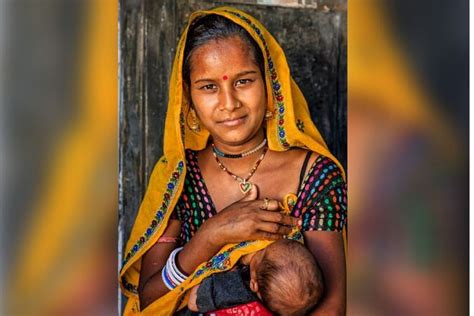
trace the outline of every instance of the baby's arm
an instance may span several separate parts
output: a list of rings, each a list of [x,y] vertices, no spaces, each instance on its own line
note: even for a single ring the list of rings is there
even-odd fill
[[[190,290],[190,294],[188,302],[188,309],[194,312],[198,312],[199,308],[197,304],[198,292],[200,285],[196,285]],[[254,254],[255,253],[250,253],[240,258],[239,262],[245,265],[249,265],[250,261]],[[207,291],[213,289],[210,287],[206,287],[206,289],[202,289],[200,292],[201,297],[203,296],[212,297],[212,293],[207,293]],[[229,271],[236,271],[237,269],[237,265],[236,265]],[[222,308],[224,307],[218,306],[218,308]],[[203,282],[209,282],[205,280],[204,280]],[[223,272],[224,274],[227,272]]]

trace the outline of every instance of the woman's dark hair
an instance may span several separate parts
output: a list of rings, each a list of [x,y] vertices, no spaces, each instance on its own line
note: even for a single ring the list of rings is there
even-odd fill
[[[188,86],[190,85],[191,57],[194,50],[212,40],[223,39],[239,36],[243,41],[247,43],[250,51],[255,63],[259,66],[263,79],[264,77],[264,60],[261,50],[258,45],[245,29],[226,18],[215,14],[210,14],[197,19],[190,27],[185,45],[184,54],[183,77],[185,82]]]

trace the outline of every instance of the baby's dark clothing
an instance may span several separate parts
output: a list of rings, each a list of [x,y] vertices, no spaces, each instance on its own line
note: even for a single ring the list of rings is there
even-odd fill
[[[201,313],[222,309],[258,300],[257,296],[249,289],[250,275],[248,266],[240,265],[236,270],[213,274],[202,281],[197,292],[197,304],[198,308]]]

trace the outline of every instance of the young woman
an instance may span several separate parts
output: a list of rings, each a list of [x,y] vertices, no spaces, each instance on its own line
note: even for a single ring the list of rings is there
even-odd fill
[[[296,224],[301,228],[307,247],[318,260],[325,282],[325,295],[313,313],[336,315],[345,314],[345,260],[343,232],[346,221],[346,186],[342,167],[330,152],[311,120],[305,99],[290,75],[283,51],[266,29],[254,18],[233,8],[225,7],[212,10],[196,12],[192,15],[178,45],[170,83],[169,102],[165,128],[164,155],[156,165],[129,240],[121,276],[122,289],[129,298],[124,314],[138,313],[167,315],[186,305],[186,291],[210,274],[230,269],[240,256],[260,249],[268,244],[253,240],[275,240],[285,237]],[[279,203],[289,193],[297,193],[297,199],[290,216],[279,213]]]

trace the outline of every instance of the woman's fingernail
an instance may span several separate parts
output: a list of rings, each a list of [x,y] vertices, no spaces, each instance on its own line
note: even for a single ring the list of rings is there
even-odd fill
[[[302,225],[302,221],[300,218],[297,223],[297,224],[300,228]]]

